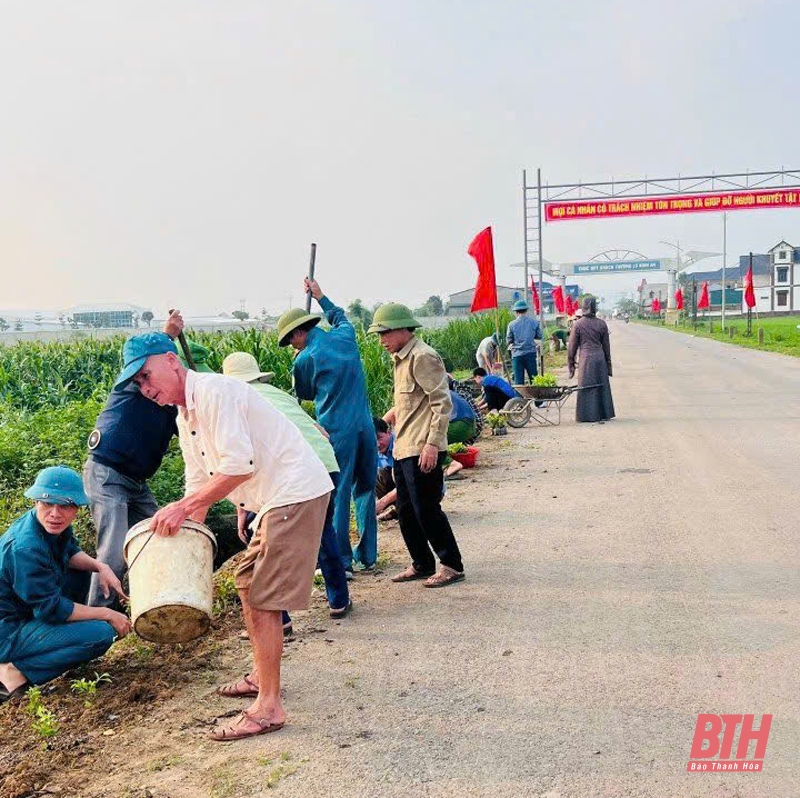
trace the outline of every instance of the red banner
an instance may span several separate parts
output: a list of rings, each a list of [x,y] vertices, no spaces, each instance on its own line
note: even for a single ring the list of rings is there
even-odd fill
[[[771,208],[800,208],[800,190],[795,188],[696,194],[689,194],[655,197],[634,197],[621,199],[581,200],[545,203],[545,218],[546,222],[615,218],[669,214],[741,210],[753,210]]]

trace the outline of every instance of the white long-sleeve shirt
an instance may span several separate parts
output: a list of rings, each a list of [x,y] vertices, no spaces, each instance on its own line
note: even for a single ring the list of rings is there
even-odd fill
[[[177,421],[180,443],[186,467],[185,478],[187,495],[195,492],[215,474],[220,473],[230,476],[249,474],[250,478],[235,489],[228,498],[238,508],[260,512],[317,498],[334,489],[327,470],[295,425],[247,384],[227,376],[189,371],[186,380],[186,406],[179,409]]]

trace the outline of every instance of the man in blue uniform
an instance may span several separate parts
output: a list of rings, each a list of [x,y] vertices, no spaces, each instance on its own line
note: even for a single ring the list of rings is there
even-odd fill
[[[530,380],[538,374],[536,340],[541,340],[542,332],[538,321],[528,316],[529,305],[523,300],[518,300],[513,307],[516,317],[507,327],[506,339],[511,353],[514,384],[520,385],[525,383],[525,373]]]
[[[114,592],[124,599],[121,583],[108,566],[82,552],[74,538],[71,525],[80,507],[88,503],[78,474],[62,465],[43,469],[25,495],[35,501],[35,507],[18,519],[0,539],[0,703],[21,695],[28,686],[43,684],[71,669],[105,653],[116,637],[124,637],[131,629],[127,616],[106,607],[90,607],[83,604],[89,572],[98,577],[99,589],[106,594]]]
[[[354,329],[342,309],[325,297],[316,281],[306,279],[305,288],[318,302],[332,328],[326,332],[317,327],[321,316],[308,314],[300,309],[292,309],[282,316],[278,323],[279,342],[283,346],[290,344],[297,353],[294,365],[294,385],[298,398],[315,402],[317,421],[328,432],[340,469],[340,477],[335,499],[334,522],[343,563],[347,572],[351,575],[354,561],[365,569],[373,568],[377,558],[377,527],[375,500],[377,465],[377,451],[373,422],[366,391],[365,378]],[[355,548],[351,548],[349,536],[351,495],[355,503],[356,519],[360,540]]]
[[[172,438],[177,432],[175,407],[162,407],[142,397],[137,385],[131,383],[121,390],[112,391],[88,441],[89,457],[83,469],[84,488],[90,503],[90,511],[98,534],[97,559],[109,566],[120,580],[125,572],[123,549],[126,532],[138,522],[154,515],[159,508],[146,482],[159,468]],[[93,574],[88,602],[92,606],[117,606],[116,596],[104,596],[97,576]],[[173,339],[183,330],[183,321],[178,311],[174,311],[165,323],[164,332]]]

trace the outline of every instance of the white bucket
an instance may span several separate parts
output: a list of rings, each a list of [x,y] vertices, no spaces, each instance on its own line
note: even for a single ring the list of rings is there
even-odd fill
[[[133,627],[140,637],[156,643],[184,643],[203,635],[210,626],[213,603],[213,563],[217,545],[214,534],[204,525],[190,520],[185,521],[176,536],[162,537],[150,532],[150,519],[145,519],[130,529],[124,542],[124,556],[129,568],[129,589]]]

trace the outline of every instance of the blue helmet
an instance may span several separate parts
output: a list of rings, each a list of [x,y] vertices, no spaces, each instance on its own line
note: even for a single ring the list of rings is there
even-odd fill
[[[43,469],[39,472],[34,483],[24,494],[28,498],[42,501],[51,504],[86,506],[89,502],[84,491],[81,477],[76,471],[64,466],[54,466]]]

